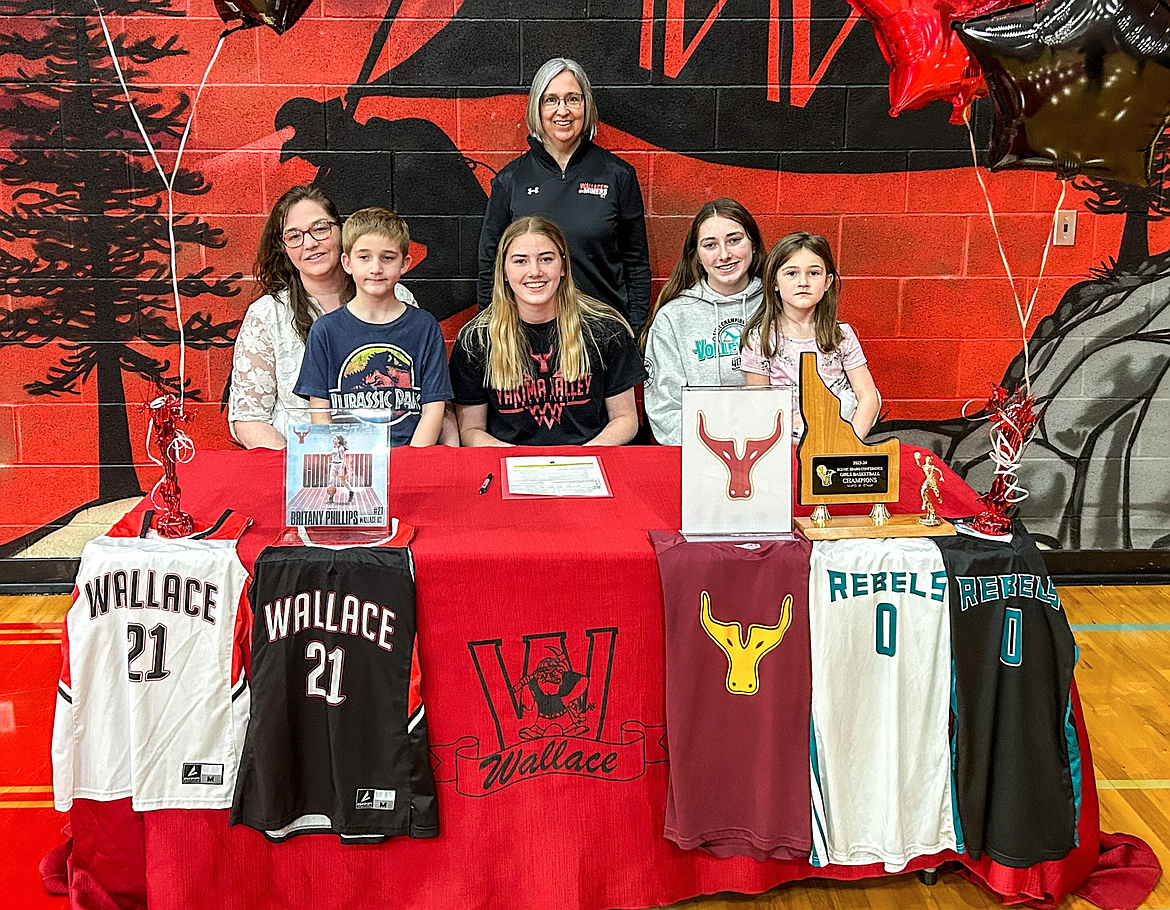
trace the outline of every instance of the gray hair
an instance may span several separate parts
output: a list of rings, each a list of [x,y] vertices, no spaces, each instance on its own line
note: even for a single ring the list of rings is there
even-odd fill
[[[551,81],[565,71],[570,72],[579,83],[584,100],[584,114],[583,133],[584,137],[592,140],[597,132],[599,119],[590,80],[580,64],[570,58],[556,57],[549,60],[540,67],[534,76],[528,97],[526,112],[527,125],[531,134],[544,143],[546,139],[541,118],[541,100]]]

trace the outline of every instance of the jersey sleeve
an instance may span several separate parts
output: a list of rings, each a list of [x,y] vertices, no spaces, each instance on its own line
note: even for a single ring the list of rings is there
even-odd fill
[[[231,679],[233,694],[241,680],[251,678],[251,642],[253,617],[249,593],[252,580],[250,574],[244,581],[237,607],[233,640]]]
[[[841,355],[842,368],[847,371],[866,365],[867,360],[863,352],[858,338],[853,328],[845,323],[840,323],[843,334],[843,338],[839,348]]]
[[[68,617],[62,623],[62,665],[57,688],[51,748],[53,779],[54,806],[57,811],[64,812],[70,809],[73,801],[75,756],[74,752],[75,734],[74,712],[68,629]],[[72,599],[76,602],[79,591],[75,587]]]
[[[407,733],[411,764],[410,836],[417,838],[436,837],[439,833],[439,819],[433,774],[431,770],[425,709],[421,695],[421,676],[416,635],[412,653],[408,705]]]

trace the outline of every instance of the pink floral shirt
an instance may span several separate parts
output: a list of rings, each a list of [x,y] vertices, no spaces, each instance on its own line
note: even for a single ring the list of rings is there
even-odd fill
[[[863,366],[867,362],[856,334],[849,324],[840,323],[844,336],[836,351],[826,353],[818,350],[815,339],[799,340],[781,336],[776,355],[768,359],[761,356],[758,336],[753,333],[742,352],[741,371],[768,376],[772,386],[786,387],[793,390],[793,432],[797,438],[803,436],[804,426],[799,410],[799,367],[801,354],[805,352],[817,353],[818,372],[828,388],[841,400],[841,416],[849,421],[857,410],[858,401],[847,376],[847,371]]]

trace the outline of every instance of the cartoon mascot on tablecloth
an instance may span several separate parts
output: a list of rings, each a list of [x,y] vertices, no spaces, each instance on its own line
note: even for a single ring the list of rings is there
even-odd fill
[[[519,735],[522,739],[533,739],[550,735],[583,735],[589,731],[584,715],[595,706],[587,703],[589,678],[573,670],[566,652],[547,647],[552,655],[541,660],[533,672],[517,682],[513,690],[519,697],[521,708],[525,713],[535,709],[536,719],[528,726],[520,728]]]

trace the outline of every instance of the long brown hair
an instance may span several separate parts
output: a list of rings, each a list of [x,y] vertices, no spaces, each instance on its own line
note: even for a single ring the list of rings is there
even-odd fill
[[[749,270],[749,279],[762,276],[765,244],[761,232],[752,214],[738,201],[724,197],[704,203],[695,215],[685,238],[680,256],[664,286],[653,304],[640,337],[641,347],[645,348],[650,327],[659,310],[668,303],[696,284],[705,274],[698,256],[699,233],[704,222],[713,217],[720,216],[736,222],[743,228],[753,247],[752,259]]]
[[[505,267],[507,254],[512,243],[525,234],[541,235],[551,241],[561,258],[564,271],[555,295],[557,365],[563,377],[570,382],[578,380],[591,370],[589,351],[595,326],[605,319],[616,321],[632,335],[629,324],[616,309],[579,291],[573,281],[567,243],[561,229],[550,219],[537,215],[518,218],[503,232],[496,255],[491,303],[461,330],[458,342],[471,352],[474,338],[485,351],[486,384],[494,390],[513,390],[522,387],[525,376],[531,376],[534,368],[528,339],[523,327],[514,293],[507,281]]]
[[[800,250],[807,250],[821,259],[831,280],[814,312],[814,324],[817,347],[824,353],[835,351],[844,337],[837,319],[840,279],[829,244],[825,237],[804,232],[797,232],[788,235],[776,243],[769,252],[764,264],[764,287],[763,302],[744,327],[741,337],[741,349],[746,346],[750,336],[758,337],[762,356],[773,357],[778,352],[783,304],[776,286],[776,277],[784,264]]]
[[[317,185],[307,184],[292,187],[279,198],[271,210],[264,224],[252,273],[262,293],[286,299],[291,310],[294,328],[303,341],[307,339],[309,329],[319,314],[304,286],[299,273],[286,251],[282,238],[285,220],[291,207],[302,201],[312,201],[321,206],[332,221],[341,224],[342,220],[334,202]],[[356,294],[352,276],[343,273],[346,285],[341,296],[343,303],[347,302]]]

